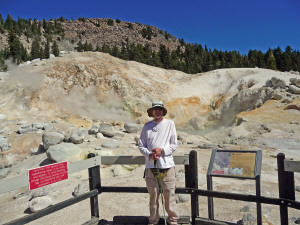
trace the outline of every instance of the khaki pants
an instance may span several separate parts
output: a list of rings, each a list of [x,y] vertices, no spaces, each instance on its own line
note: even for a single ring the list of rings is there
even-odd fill
[[[168,223],[171,224],[177,224],[178,217],[179,217],[176,211],[175,187],[175,167],[173,167],[168,170],[167,174],[161,181],[163,192],[164,199],[165,209],[168,215]],[[148,191],[150,195],[150,206],[149,204],[150,212],[149,223],[157,224],[160,218],[159,211],[159,203],[161,200],[160,196],[160,192],[158,182],[157,180],[150,169],[146,169],[145,178],[146,176],[146,183]]]

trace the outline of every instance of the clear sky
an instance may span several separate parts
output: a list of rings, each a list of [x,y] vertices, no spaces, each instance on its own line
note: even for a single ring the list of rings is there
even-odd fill
[[[5,20],[9,13],[16,21],[18,17],[26,19],[32,18],[49,20],[63,16],[67,19],[77,19],[78,17],[95,18],[104,18],[119,19],[123,21],[134,22],[155,26],[173,35],[178,38],[182,38],[189,43],[197,43],[212,49],[233,51],[231,50],[236,50],[243,54],[247,54],[250,49],[256,49],[265,52],[270,48],[272,49],[280,46],[283,51],[288,44],[292,49],[300,50],[300,0],[146,0],[43,0],[0,0],[0,12]]]

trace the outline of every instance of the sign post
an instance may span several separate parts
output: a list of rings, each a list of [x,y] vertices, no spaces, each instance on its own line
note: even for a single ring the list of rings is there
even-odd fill
[[[68,174],[67,161],[63,162],[52,164],[38,168],[28,170],[29,186],[29,190],[33,190],[53,183],[68,179]]]
[[[252,179],[256,181],[256,196],[261,196],[260,184],[261,166],[262,158],[262,154],[261,150],[255,151],[229,150],[213,150],[210,161],[209,167],[207,173],[207,189],[213,192],[213,185],[212,178],[213,176],[218,177],[234,178],[245,179]],[[213,220],[214,216],[213,197],[208,197],[208,209],[209,219]],[[261,203],[257,203],[257,224],[260,225],[262,224],[261,209]]]

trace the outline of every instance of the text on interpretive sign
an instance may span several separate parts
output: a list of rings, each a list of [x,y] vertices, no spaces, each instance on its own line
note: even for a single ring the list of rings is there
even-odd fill
[[[32,190],[38,188],[57,182],[67,179],[68,179],[68,173],[67,162],[59,162],[61,163],[57,163],[41,167],[40,168],[30,169],[28,173],[29,181],[29,190]]]

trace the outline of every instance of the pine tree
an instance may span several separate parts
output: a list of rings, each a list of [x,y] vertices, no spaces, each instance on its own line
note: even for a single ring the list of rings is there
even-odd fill
[[[84,45],[83,46],[83,50],[86,51],[92,51],[93,49],[91,44],[86,41]]]
[[[7,70],[7,66],[5,64],[5,51],[4,50],[0,50],[0,71],[6,71]]]
[[[27,51],[23,45],[21,45],[21,61],[25,62],[29,60],[29,57]]]
[[[86,40],[83,46],[83,49],[84,51],[88,51],[89,46],[88,45],[88,44]]]
[[[110,53],[111,51],[109,46],[105,43],[104,43],[102,47],[102,52],[106,53]]]
[[[279,70],[282,70],[283,61],[282,60],[282,53],[283,53],[280,47],[278,46],[277,48],[273,50],[273,54],[275,58],[277,67]]]
[[[13,58],[13,62],[19,64],[21,61],[22,56],[21,47],[22,46],[20,41],[16,34],[12,31],[10,31],[9,34],[7,41],[8,41],[9,49],[9,55]]]
[[[290,46],[286,46],[285,51],[283,54],[283,71],[288,71],[292,70],[292,60],[291,56],[292,52],[292,48]]]
[[[161,62],[164,68],[168,69],[170,64],[170,55],[169,51],[166,47],[166,46],[161,44],[160,46],[159,53],[158,53],[160,58],[160,62]]]
[[[40,31],[38,24],[37,18],[36,20],[35,18],[31,26],[31,30],[33,35],[37,37],[38,36],[41,34]]]
[[[108,19],[107,21],[107,25],[112,26],[114,26],[114,20],[112,19]]]
[[[77,44],[77,48],[76,48],[78,52],[83,52],[84,51],[84,47],[81,41],[80,40]]]
[[[123,42],[122,45],[120,56],[122,59],[127,60],[129,59],[128,51],[127,48]]]
[[[153,51],[151,59],[151,64],[149,64],[157,67],[162,67],[162,63],[161,63],[159,54],[154,51]]]
[[[98,52],[102,51],[101,50],[100,46],[97,44],[99,43],[97,43],[95,51]]]
[[[44,56],[46,59],[50,58],[50,44],[48,39],[46,43],[45,42],[44,52]]]
[[[45,59],[46,58],[45,55],[45,48],[44,50],[42,46],[41,45],[40,49],[39,53],[40,51],[40,57],[41,59]]]
[[[142,62],[142,63],[144,62],[143,51],[143,46],[141,44],[137,44],[133,50],[133,60],[138,62]]]
[[[0,33],[4,34],[3,33],[5,32],[3,24],[3,19],[1,13],[0,14]]]
[[[274,70],[277,70],[276,62],[275,58],[273,54],[273,51],[270,49],[269,49],[266,54],[266,68]]]
[[[129,22],[128,24],[128,28],[131,29],[133,29],[133,24]]]
[[[52,54],[56,57],[60,56],[59,55],[59,49],[57,44],[56,41],[54,41],[52,47]]]
[[[7,15],[7,18],[4,23],[4,29],[11,31],[13,30],[14,22],[14,20],[11,15]]]
[[[152,51],[150,46],[147,42],[143,48],[144,55],[143,53],[144,63],[145,63],[149,65],[151,61]]]
[[[258,52],[257,61],[257,66],[260,68],[266,68],[264,57],[264,53],[263,52],[259,50]]]
[[[117,46],[115,44],[114,46],[111,53],[113,57],[114,56],[115,57],[119,57],[120,56],[120,52]]]
[[[4,21],[2,16],[0,12],[0,23],[2,26]]]
[[[40,42],[38,38],[35,38],[33,42],[32,41],[31,51],[30,56],[31,54],[31,60],[36,59],[41,57],[40,46]]]

